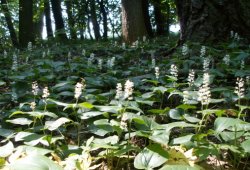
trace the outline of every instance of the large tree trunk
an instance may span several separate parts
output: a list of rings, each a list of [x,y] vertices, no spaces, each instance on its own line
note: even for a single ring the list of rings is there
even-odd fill
[[[32,42],[34,41],[33,26],[33,0],[19,0],[19,43],[20,47],[27,47],[28,42]]]
[[[65,0],[66,9],[68,17],[68,24],[70,32],[71,39],[77,39],[77,36],[75,28],[75,20],[73,15],[72,0]]]
[[[153,37],[153,32],[151,23],[149,13],[149,1],[147,0],[143,0],[142,3],[142,7],[144,18],[145,23],[145,27],[146,27],[148,35],[151,37]]]
[[[100,39],[101,35],[100,34],[100,29],[99,24],[97,20],[96,10],[95,1],[96,0],[90,0],[90,7],[91,19],[93,26],[95,38],[96,40]]]
[[[49,0],[44,0],[44,5],[45,19],[46,25],[47,37],[49,38],[53,37],[53,32],[52,28],[51,15],[50,4]]]
[[[220,0],[222,1],[214,0],[176,0],[177,13],[179,17],[181,30],[180,43],[186,40],[205,41],[219,41],[224,40],[228,38],[231,30],[238,33],[243,37],[250,39],[250,19],[249,21],[250,13],[250,0],[237,0],[239,1],[231,0]]]
[[[107,16],[107,12],[105,8],[105,7],[104,0],[99,0],[98,3],[99,1],[100,11],[102,13],[103,25],[103,32],[104,30],[103,34],[103,38],[106,39],[107,39],[108,35],[108,25]],[[107,0],[105,3],[108,3]]]
[[[1,4],[2,10],[4,14],[5,19],[7,24],[7,26],[9,30],[12,43],[14,47],[18,47],[18,41],[17,37],[12,21],[10,13],[8,6],[7,0],[1,0]]]
[[[141,37],[146,36],[148,35],[147,30],[145,24],[144,16],[142,8],[142,0],[122,0],[122,32],[124,41],[128,43],[132,43]]]
[[[61,2],[61,0],[51,0],[52,8],[52,9],[54,16],[56,28],[56,36],[62,40],[66,40],[67,39],[67,35],[66,35],[64,23],[62,15]]]

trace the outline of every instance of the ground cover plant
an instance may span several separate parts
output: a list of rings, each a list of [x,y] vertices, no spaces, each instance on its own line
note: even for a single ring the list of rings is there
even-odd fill
[[[159,38],[149,40],[145,38],[137,41],[131,46],[118,42],[78,42],[74,44],[61,44],[57,43],[29,45],[27,49],[23,51],[6,49],[1,55],[0,86],[0,168],[5,169],[64,169],[68,170],[77,169],[81,170],[98,169],[156,169],[167,170],[172,169],[179,170],[186,169],[190,170],[203,169],[247,169],[249,165],[250,142],[249,103],[250,94],[249,89],[250,82],[249,57],[250,48],[237,37],[232,36],[231,41],[213,46],[189,42],[178,48],[174,54],[167,57],[162,54],[162,49],[169,49],[174,45],[166,38]]]

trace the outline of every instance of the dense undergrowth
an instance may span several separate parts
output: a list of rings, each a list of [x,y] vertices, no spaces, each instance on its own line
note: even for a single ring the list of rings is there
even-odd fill
[[[188,43],[179,49],[170,57],[161,56],[161,51],[169,49],[173,45],[165,38],[152,40],[140,41],[132,47],[114,42],[80,43],[65,45],[57,43],[48,45],[44,44],[33,48],[30,43],[27,50],[21,51],[7,49],[1,54],[0,87],[1,94],[0,99],[0,167],[4,169],[54,169],[80,170],[97,169],[159,169],[164,170],[173,169],[177,170],[214,169],[249,169],[250,137],[249,94],[249,54],[250,48],[239,40],[233,40],[229,42],[211,47],[195,43]]]

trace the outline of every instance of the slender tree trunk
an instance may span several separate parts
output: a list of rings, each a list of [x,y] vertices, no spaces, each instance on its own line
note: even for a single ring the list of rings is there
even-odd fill
[[[163,13],[162,12],[162,5],[160,0],[154,0],[154,14],[156,25],[156,34],[159,35],[164,35],[166,32],[165,33],[165,29],[166,25],[165,27],[166,22],[165,21],[165,17]]]
[[[32,42],[34,41],[33,24],[33,0],[19,0],[19,43],[20,47],[27,47],[28,42]]]
[[[54,16],[56,28],[56,36],[62,40],[66,40],[67,39],[67,35],[66,35],[64,23],[62,15],[61,2],[61,0],[51,0],[52,8],[52,9]]]
[[[8,6],[7,0],[1,0],[1,4],[2,10],[4,14],[5,19],[7,24],[7,26],[9,30],[12,43],[14,47],[18,47],[18,41],[17,37],[12,21],[10,13]]]
[[[144,16],[145,24],[147,31],[148,35],[151,37],[153,37],[153,32],[151,23],[149,13],[149,1],[147,0],[142,0],[142,8]]]
[[[90,20],[90,16],[88,16],[88,20],[87,25],[88,32],[91,40],[93,40],[93,37],[91,33],[90,23],[91,21]]]
[[[47,37],[49,38],[53,37],[53,32],[52,28],[51,15],[50,4],[49,0],[44,0],[44,7],[45,17],[46,25]]]
[[[221,41],[229,38],[231,30],[239,33],[239,35],[249,39],[250,35],[250,24],[249,20],[250,14],[250,1],[246,0],[237,0],[239,1],[231,0],[220,1],[216,0],[211,0],[207,1],[203,0],[175,0],[178,15],[180,22],[181,32],[180,41],[182,42],[186,40],[203,41]]]
[[[100,29],[99,24],[97,20],[96,10],[95,1],[96,0],[90,0],[90,7],[91,19],[93,26],[95,37],[96,40],[100,39],[101,35],[100,34]]]
[[[122,32],[124,41],[128,43],[132,43],[141,37],[146,36],[148,35],[145,23],[142,7],[142,0],[122,0]]]
[[[77,35],[75,29],[75,20],[73,14],[72,4],[72,0],[67,0],[63,1],[65,2],[67,14],[68,16],[68,22],[71,38],[72,39],[77,39]]]
[[[100,9],[101,14],[102,12],[103,22],[103,30],[104,30],[103,34],[103,38],[106,39],[107,39],[108,35],[108,26],[107,13],[106,8],[105,10],[104,0],[99,0],[98,3],[99,1]],[[107,0],[105,3],[108,3]]]

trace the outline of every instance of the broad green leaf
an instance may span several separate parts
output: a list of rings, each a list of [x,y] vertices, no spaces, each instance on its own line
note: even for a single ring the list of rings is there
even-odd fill
[[[45,111],[37,112],[39,111],[29,112],[16,111],[14,112],[9,116],[11,117],[15,115],[22,114],[27,114],[34,117],[39,117],[37,118],[44,116],[48,116],[53,118],[57,118],[58,116],[55,114],[51,112],[46,112],[48,111],[44,112]]]
[[[10,140],[8,143],[3,146],[0,147],[0,157],[4,158],[9,156],[10,155],[11,155],[14,150],[14,146],[12,142]]]
[[[157,123],[151,118],[144,116],[139,116],[133,119],[135,123],[135,126],[140,130],[144,131],[148,131],[152,130],[157,129],[161,126]]]
[[[162,93],[160,94],[165,94],[163,93],[167,92],[168,89],[162,86],[158,86],[160,87],[156,87],[152,90],[155,92],[158,91]]]
[[[247,140],[241,143],[241,147],[243,148],[245,152],[250,153],[250,139]]]
[[[14,170],[26,170],[30,169],[35,170],[63,170],[63,168],[58,165],[48,158],[44,156],[40,155],[35,155],[29,155],[26,157],[19,159],[16,161],[7,166],[7,168]]]
[[[81,103],[79,103],[78,106],[89,109],[92,109],[94,107],[91,103],[85,102]]]
[[[7,138],[15,133],[14,132],[13,130],[0,128],[0,136]]]
[[[177,127],[181,128],[188,127],[194,127],[194,128],[199,126],[197,125],[184,122],[174,122],[172,123],[161,125],[166,131],[169,131],[173,128]]]
[[[45,126],[48,130],[53,131],[57,129],[62,125],[66,123],[72,121],[70,119],[63,117],[60,118],[54,121],[46,121]]]
[[[176,120],[182,120],[183,118],[184,110],[180,109],[171,109],[168,114],[169,114],[169,117]]]
[[[116,106],[93,106],[103,112],[115,113],[116,115],[122,108],[123,107]]]
[[[236,126],[238,124],[242,123],[242,121],[238,119],[231,118],[225,117],[219,117],[215,120],[214,127],[215,127],[215,131],[218,133],[220,133],[226,129],[228,129],[228,128]]]
[[[11,124],[25,125],[29,125],[34,121],[32,121],[27,118],[15,118],[17,119],[7,120],[7,122],[13,123]]]
[[[101,115],[105,114],[104,113],[104,112],[95,111],[87,112],[79,113],[79,110],[78,113],[80,116],[80,118],[84,120],[87,119]]]
[[[135,157],[134,162],[134,166],[135,168],[140,169],[150,170],[154,168],[158,167],[165,163],[167,160],[167,158],[162,156],[158,153],[151,150],[147,148],[145,148]]]
[[[196,106],[188,104],[182,104],[178,106],[175,108],[179,108],[184,110],[195,109],[196,109]]]
[[[149,139],[157,143],[163,144],[164,145],[168,145],[170,133],[170,131],[162,130],[154,130],[151,136],[149,136]]]
[[[0,86],[2,86],[6,85],[6,82],[5,82],[1,80],[0,81]]]
[[[172,142],[173,145],[179,144],[183,144],[191,141],[191,140],[194,135],[193,134],[189,134],[191,135],[188,135],[176,138],[173,139]]]
[[[191,123],[196,123],[201,121],[201,120],[195,117],[188,114],[184,114],[183,116],[185,120],[186,120]]]
[[[195,165],[194,166],[184,165],[166,165],[164,166],[158,170],[205,170],[199,166]]]

